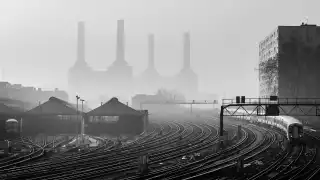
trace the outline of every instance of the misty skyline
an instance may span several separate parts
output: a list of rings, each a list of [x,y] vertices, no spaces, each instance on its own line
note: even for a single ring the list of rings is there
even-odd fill
[[[43,87],[67,89],[67,71],[76,62],[77,34],[77,21],[84,21],[86,25],[86,60],[93,69],[106,69],[116,58],[116,27],[118,19],[125,19],[125,59],[133,68],[134,76],[140,75],[148,66],[148,34],[154,34],[155,42],[155,66],[159,73],[168,76],[178,73],[182,66],[183,60],[183,32],[190,32],[191,38],[191,67],[197,74],[199,78],[199,91],[222,94],[226,92],[229,96],[239,95],[258,96],[258,72],[254,70],[258,63],[258,43],[262,40],[279,25],[300,25],[304,18],[308,15],[310,24],[320,24],[320,18],[316,8],[320,3],[316,1],[252,1],[178,0],[123,0],[111,1],[51,0],[2,0],[0,4],[0,45],[1,51],[0,55],[2,62],[1,68],[5,69],[6,80],[13,83]]]

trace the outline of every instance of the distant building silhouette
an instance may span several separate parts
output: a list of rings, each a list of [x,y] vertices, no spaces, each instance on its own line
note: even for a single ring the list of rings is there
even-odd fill
[[[155,93],[159,88],[160,85],[161,87],[161,77],[157,70],[156,71],[155,62],[155,55],[154,48],[155,50],[154,41],[154,34],[149,34],[148,39],[148,65],[146,70],[142,73],[140,78],[137,78],[135,85],[136,84],[137,85],[136,88],[139,92],[148,93]]]
[[[0,82],[0,98],[5,98],[23,101],[26,102],[33,104],[39,104],[39,102],[44,102],[46,101],[52,96],[59,98],[63,100],[68,101],[68,96],[67,92],[63,91],[60,90],[56,88],[55,90],[49,91],[42,90],[41,88],[29,87],[25,87],[20,84],[11,84],[8,82]]]
[[[139,77],[133,77],[132,67],[125,61],[124,20],[118,20],[117,33],[117,38],[116,59],[110,67],[104,71],[93,71],[85,61],[85,27],[83,22],[78,22],[78,39],[77,58],[76,62],[72,68],[70,68],[68,77],[69,91],[72,96],[77,93],[80,94],[88,99],[93,99],[104,96],[110,96],[126,97],[129,99],[135,92],[144,93],[154,93],[161,88],[175,89],[183,93],[188,97],[197,93],[197,88],[198,84],[197,75],[192,71],[190,63],[190,34],[186,33],[184,37],[184,65],[182,70],[174,77],[165,78],[160,76],[155,67],[154,48],[155,44],[154,35],[150,34],[148,37],[148,66],[144,73]]]
[[[184,42],[183,61],[183,69],[179,72],[178,76],[178,80],[177,82],[178,86],[176,89],[181,92],[182,92],[188,97],[193,96],[198,93],[198,78],[194,71],[191,69],[190,46],[190,35],[189,33],[185,33],[184,36]]]
[[[273,95],[277,95],[281,97],[320,97],[320,87],[319,83],[320,77],[320,73],[319,69],[320,65],[320,27],[315,25],[302,24],[301,26],[279,26],[259,44],[259,75],[260,95],[261,97]]]

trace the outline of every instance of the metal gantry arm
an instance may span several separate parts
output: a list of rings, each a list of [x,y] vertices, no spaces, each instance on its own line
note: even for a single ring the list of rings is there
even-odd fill
[[[192,115],[192,105],[198,104],[196,105],[205,104],[209,104],[213,105],[218,104],[218,101],[217,100],[211,101],[202,100],[204,101],[197,101],[193,100],[191,101],[144,101],[140,103],[140,108],[142,111],[143,105],[149,104],[153,104],[170,105],[190,105],[190,112]]]
[[[237,114],[237,116],[250,116],[254,115],[263,116],[268,116],[268,114],[266,114],[268,105],[269,106],[276,106],[279,110],[279,115],[298,116],[320,116],[320,98],[313,98],[315,99],[307,98],[280,98],[276,101],[268,101],[265,97],[264,99],[260,99],[260,103],[253,103],[251,102],[247,103],[243,103],[223,104],[222,106],[224,110],[224,116],[235,116],[238,110],[243,110],[244,114]],[[235,111],[230,111],[231,108],[235,109],[233,110]]]
[[[140,103],[140,106],[142,109],[142,105],[149,104],[161,104],[166,105],[171,104],[175,105],[176,104],[183,105],[190,104],[188,105],[197,104],[218,104],[218,101],[217,100],[211,101],[202,100],[204,101],[197,101],[193,100],[191,101],[144,101]]]
[[[180,105],[185,104],[218,104],[218,101],[217,100],[211,101],[205,101],[207,100],[199,101],[193,100],[191,101],[144,101],[140,103],[141,105],[148,104],[182,104]]]
[[[276,116],[280,115],[295,116],[320,116],[320,98],[279,98],[276,96],[270,96],[270,98],[249,98],[245,99],[243,95],[240,102],[239,96],[235,99],[223,99],[220,114],[220,136],[223,136],[223,116],[250,116],[254,115],[261,116]],[[270,106],[278,111],[275,113],[271,113],[267,110]],[[242,110],[242,114],[238,114],[239,110]]]

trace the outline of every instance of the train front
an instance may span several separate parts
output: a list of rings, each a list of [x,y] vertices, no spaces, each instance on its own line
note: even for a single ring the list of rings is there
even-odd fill
[[[290,142],[293,143],[300,143],[302,141],[303,137],[303,125],[299,123],[291,123],[293,124],[289,124],[288,129],[288,137]]]
[[[18,121],[15,119],[9,119],[5,122],[6,138],[7,139],[12,139],[16,138],[20,136],[20,128],[19,121]]]

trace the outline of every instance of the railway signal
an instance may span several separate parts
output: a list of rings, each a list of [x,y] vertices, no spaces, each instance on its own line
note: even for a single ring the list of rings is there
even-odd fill
[[[238,159],[237,164],[237,173],[241,173],[244,166],[244,159],[241,155]]]
[[[117,138],[117,147],[120,148],[122,146],[122,142],[121,142],[120,138]]]
[[[240,102],[240,96],[236,96],[236,103],[239,104]]]

